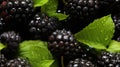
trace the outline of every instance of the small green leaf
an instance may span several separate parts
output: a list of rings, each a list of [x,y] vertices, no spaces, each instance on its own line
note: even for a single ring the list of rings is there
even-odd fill
[[[59,20],[63,20],[67,18],[69,15],[67,15],[60,13],[49,13],[48,12],[49,16],[53,17],[57,17]]]
[[[58,0],[48,0],[50,1],[41,7],[41,12],[43,12],[47,14],[51,17],[56,17],[60,20],[63,20],[67,18],[69,16],[61,13],[57,13],[56,11],[57,11],[58,4]],[[49,6],[49,7],[48,8],[48,6]]]
[[[47,3],[41,7],[41,11],[47,13],[55,13],[57,9],[58,5],[58,0],[49,0],[48,3]]]
[[[50,1],[41,7],[41,12],[45,12],[44,13],[48,14],[48,16],[53,17],[57,17],[59,20],[63,20],[67,18],[69,16],[61,13],[57,13],[56,11],[57,11],[58,4],[58,0],[48,0]],[[48,6],[49,6],[49,7],[48,8]]]
[[[33,67],[43,67],[39,65],[43,64],[43,61],[47,60],[54,60],[51,53],[49,51],[47,47],[47,43],[43,41],[35,40],[31,40],[29,41],[25,41],[20,44],[20,48],[19,52],[21,57],[23,57],[28,58],[32,66]],[[50,61],[49,62],[48,64],[50,64]],[[52,65],[52,62],[51,63]]]
[[[37,7],[42,6],[48,2],[50,0],[33,0],[34,3],[34,7]]]
[[[88,45],[97,49],[106,49],[106,46],[109,45],[110,41],[111,43],[111,37],[112,39],[115,30],[113,29],[115,29],[114,26],[113,19],[112,21],[111,15],[107,15],[109,16],[105,16],[101,18],[94,20],[93,23],[91,23],[81,31],[75,34],[75,38],[79,41]]]
[[[40,63],[42,64],[38,67],[50,67],[54,61],[55,60],[44,60]]]
[[[0,44],[0,49],[1,51],[4,47],[5,49],[5,44],[4,46],[1,42]]]
[[[120,52],[120,42],[113,40],[112,40],[107,50],[107,51],[112,52]]]

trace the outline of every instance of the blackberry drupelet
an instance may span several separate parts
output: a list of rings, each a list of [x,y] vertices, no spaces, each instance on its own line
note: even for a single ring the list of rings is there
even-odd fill
[[[69,67],[97,67],[90,61],[86,60],[78,58],[74,60],[69,62],[70,63],[66,66]]]
[[[11,60],[10,59],[7,63],[6,61],[5,67],[31,67],[31,66],[28,60],[21,58],[16,58]]]
[[[53,17],[49,17],[44,13],[37,13],[34,17],[34,19],[30,21],[29,26],[29,30],[31,34],[31,37],[32,35],[33,39],[36,39],[47,40],[49,35],[54,31],[59,28],[58,24],[59,26],[58,19],[58,18]]]
[[[113,53],[105,51],[104,51],[100,54],[99,58],[98,63],[100,67],[104,66],[105,67],[120,67],[120,53]]]
[[[89,18],[93,19],[91,18],[96,18],[99,7],[99,0],[67,0],[65,6],[65,8],[66,14],[70,14],[70,15],[79,17],[81,19],[85,19]]]
[[[18,52],[19,46],[20,41],[21,43],[21,38],[18,33],[16,33],[13,31],[7,31],[9,32],[5,32],[0,35],[0,39],[1,43],[2,43],[7,46],[5,47],[7,48],[2,49],[1,51],[5,56],[7,59],[12,59],[16,57]]]
[[[5,31],[7,27],[5,27],[5,22],[4,24],[3,18],[0,18],[0,34],[4,31]]]
[[[65,12],[64,9],[64,4],[63,0],[58,0],[58,4],[57,11],[59,13],[64,13]]]
[[[3,53],[2,55],[0,51],[0,67],[4,67],[5,64],[7,60],[4,56]]]

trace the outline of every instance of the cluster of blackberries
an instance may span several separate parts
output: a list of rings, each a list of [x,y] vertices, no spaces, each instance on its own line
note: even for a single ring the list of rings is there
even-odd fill
[[[81,30],[96,19],[97,18],[99,18],[105,16],[109,14],[116,15],[118,15],[120,11],[120,7],[119,3],[120,5],[120,0],[65,0],[64,8],[63,6],[59,7],[62,8],[61,11],[61,12],[69,15],[69,16],[65,21],[63,24],[65,24],[66,29],[70,30],[69,29],[74,33],[76,33]],[[115,39],[116,36],[113,38]],[[59,9],[58,9],[59,11],[61,10]],[[119,16],[116,17],[119,18]],[[118,19],[117,22],[119,22]],[[120,33],[115,34],[117,35],[118,34]],[[62,2],[61,4],[63,4]],[[117,29],[116,31],[118,31]],[[118,28],[118,25],[117,26]]]
[[[73,35],[75,33],[76,33],[81,30],[90,23],[97,18],[99,18],[109,14],[112,14],[112,18],[114,22],[115,26],[115,31],[113,39],[119,41],[120,41],[120,34],[119,34],[120,29],[119,25],[120,27],[120,18],[119,14],[120,16],[119,10],[120,12],[120,0],[65,0],[63,1],[59,0],[58,11],[57,10],[58,14],[60,12],[69,15],[69,17],[64,21],[61,21],[61,23],[63,22],[63,30],[57,30],[50,35],[48,39],[48,48],[55,57],[60,57],[64,58],[66,62],[64,63],[69,67],[103,67],[119,67],[119,57],[118,53],[114,55],[114,53],[111,54],[115,56],[116,57],[109,58],[109,62],[107,64],[106,60],[101,60],[102,57],[105,57],[103,56],[108,54],[105,54],[101,53],[97,55],[96,50],[92,49],[92,47],[90,47],[84,44],[80,43],[76,40],[74,39]],[[112,55],[108,52],[106,53],[109,53],[109,57],[110,56]],[[61,5],[62,3],[62,7]],[[73,34],[71,34],[72,32]],[[105,50],[104,52],[106,52]],[[67,31],[68,30],[70,31]],[[69,61],[71,62],[68,62]],[[105,64],[102,64],[103,63]]]
[[[31,67],[27,61],[17,56],[18,55],[19,45],[22,41],[27,40],[31,40],[38,39],[42,40],[47,41],[48,45],[47,46],[50,51],[54,57],[55,58],[59,61],[63,62],[59,62],[66,67],[101,67],[99,66],[108,67],[119,67],[120,62],[119,61],[119,53],[113,54],[115,53],[111,53],[104,51],[103,53],[97,54],[97,51],[93,48],[77,41],[74,37],[74,34],[81,30],[82,29],[90,23],[97,18],[99,18],[112,13],[112,17],[115,24],[115,33],[113,39],[120,41],[120,12],[119,14],[120,8],[120,1],[118,0],[58,0],[58,7],[56,12],[65,14],[70,16],[66,19],[61,21],[56,17],[50,17],[45,13],[41,12],[39,7],[33,7],[35,3],[31,0],[0,0],[0,42],[4,44],[6,47],[1,50],[0,59],[0,67]]]
[[[32,39],[39,39],[37,38],[47,39],[47,35],[48,37],[50,33],[51,35],[51,32],[56,30],[57,27],[59,27],[57,21],[58,23],[58,19],[56,18],[47,16],[45,13],[41,13],[39,8],[39,11],[37,7],[35,8],[34,9],[34,4],[32,0],[2,0],[0,4],[0,33],[3,33],[5,31],[13,31],[13,30],[19,33],[23,40]]]
[[[103,51],[99,54],[98,59],[96,62],[96,64],[88,60],[83,59],[79,58],[74,59],[76,60],[71,60],[68,65],[67,67],[119,67],[120,65],[120,53],[113,53],[105,51]]]
[[[58,18],[53,17],[49,17],[47,14],[40,12],[40,11],[39,7],[34,8],[34,2],[31,0],[1,0],[0,3],[0,42],[5,45],[5,46],[6,47],[1,50],[0,51],[1,52],[0,59],[0,67],[30,67],[30,66],[24,59],[18,58],[18,54],[20,44],[22,41],[27,40],[36,39],[47,40],[49,35],[54,31],[60,27],[60,23],[58,23]],[[4,54],[4,58],[3,56]]]
[[[51,52],[55,58],[57,58],[60,62],[62,57],[65,67],[103,67],[101,66],[106,67],[119,67],[120,63],[120,53],[116,53],[108,52],[104,50],[104,51],[97,52],[94,48],[88,46],[82,43],[80,43],[76,40],[71,32],[64,29],[62,30],[57,30],[50,35],[48,41],[48,48]]]

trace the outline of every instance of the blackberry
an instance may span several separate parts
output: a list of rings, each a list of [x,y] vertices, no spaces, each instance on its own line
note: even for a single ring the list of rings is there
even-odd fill
[[[66,14],[70,14],[70,15],[79,17],[79,18],[83,19],[92,18],[90,19],[95,18],[96,18],[99,7],[99,0],[67,0],[65,6],[65,8]]]
[[[71,31],[71,32],[76,33],[81,30],[85,27],[90,23],[94,21],[93,20],[100,17],[99,14],[99,8],[100,10],[99,6],[99,2],[100,4],[99,0],[66,0],[65,6],[64,7],[65,13],[69,15],[69,16],[66,20],[66,26],[65,27]]]
[[[48,36],[54,31],[57,29],[58,29],[59,26],[57,25],[59,25],[58,20],[58,18],[53,17],[49,17],[44,13],[37,13],[34,17],[34,19],[30,21],[29,26],[29,30],[34,39],[38,39],[47,40]]]
[[[15,57],[17,55],[19,47],[19,43],[21,42],[21,38],[18,33],[16,33],[13,31],[7,31],[9,32],[5,32],[0,35],[0,39],[1,43],[2,43],[7,46],[5,47],[7,48],[2,49],[1,51],[5,56],[7,59],[11,59]]]
[[[70,61],[67,67],[97,67],[90,61],[78,58],[73,61]]]
[[[120,53],[113,53],[105,51],[103,51],[99,56],[99,61],[98,59],[99,66],[110,67],[119,67],[120,65]]]
[[[5,44],[9,44],[11,42],[15,42],[20,43],[21,42],[21,38],[18,33],[17,33],[14,31],[10,31],[6,32],[3,32],[0,36],[0,41]]]
[[[79,54],[79,50],[82,48],[78,45],[78,42],[74,39],[73,35],[70,31],[66,31],[65,29],[62,30],[57,30],[50,35],[48,41],[48,49],[52,52],[50,53],[54,53],[52,54],[58,57],[66,55],[68,56],[66,57],[72,56],[72,57],[76,55],[74,54],[78,54],[74,52],[78,52]]]
[[[26,20],[30,18],[28,17],[31,17],[34,12],[33,4],[32,0],[3,0],[1,4],[0,5],[0,9],[1,9],[0,13],[1,17],[3,17],[6,21],[11,18],[14,18],[15,21],[17,18],[17,21],[23,21],[23,19],[27,19]]]
[[[34,4],[32,0],[3,0],[1,4],[0,5],[0,15],[4,20],[5,24],[6,22],[7,31],[12,30],[16,30],[14,31],[20,32],[20,34],[23,38],[24,39],[28,39],[28,35],[29,31],[27,31],[28,29],[28,24],[30,19],[32,19],[36,11],[35,10],[33,6],[33,4]]]
[[[5,64],[7,60],[4,56],[3,53],[2,55],[0,51],[0,67],[4,67]]]
[[[6,61],[5,67],[31,67],[31,66],[28,60],[21,58],[16,58],[11,60],[10,59],[7,63]]]

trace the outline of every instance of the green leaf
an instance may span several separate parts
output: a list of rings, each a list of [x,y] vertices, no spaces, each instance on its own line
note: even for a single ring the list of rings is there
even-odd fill
[[[49,0],[48,3],[47,3],[41,7],[41,11],[47,13],[55,13],[57,9],[58,5],[58,0]]]
[[[40,63],[42,64],[38,67],[50,67],[54,61],[55,60],[44,60]]]
[[[88,45],[97,49],[106,49],[106,46],[109,45],[110,41],[111,43],[111,37],[112,39],[115,30],[113,29],[115,29],[113,21],[111,17],[111,15],[107,15],[109,16],[105,16],[101,18],[95,20],[86,27],[81,31],[75,34],[75,38],[79,41]]]
[[[20,44],[20,51],[19,52],[21,57],[23,57],[28,58],[32,66],[33,67],[42,67],[41,64],[43,64],[43,61],[48,60],[53,60],[54,60],[52,56],[47,47],[47,43],[42,41],[36,40],[32,40],[28,41],[25,41]],[[49,65],[53,63],[52,61],[51,62],[49,61],[49,63],[46,62],[47,66],[49,64]],[[42,66],[45,67],[46,67],[46,66]]]
[[[51,17],[56,17],[60,20],[63,20],[67,18],[69,16],[61,13],[57,13],[56,11],[57,11],[58,4],[58,0],[48,0],[50,1],[41,7],[41,12],[43,12],[47,14]],[[49,6],[49,7],[48,8],[48,6]]]
[[[34,7],[37,7],[42,6],[48,2],[50,0],[33,0],[34,3]]]
[[[4,47],[5,49],[5,44],[4,46],[1,42],[0,44],[0,49],[1,51]]]
[[[69,15],[67,15],[60,13],[48,13],[50,17],[56,17],[60,20],[62,20],[66,19]]]
[[[120,52],[120,42],[113,40],[112,40],[107,50],[107,51],[112,52]]]

